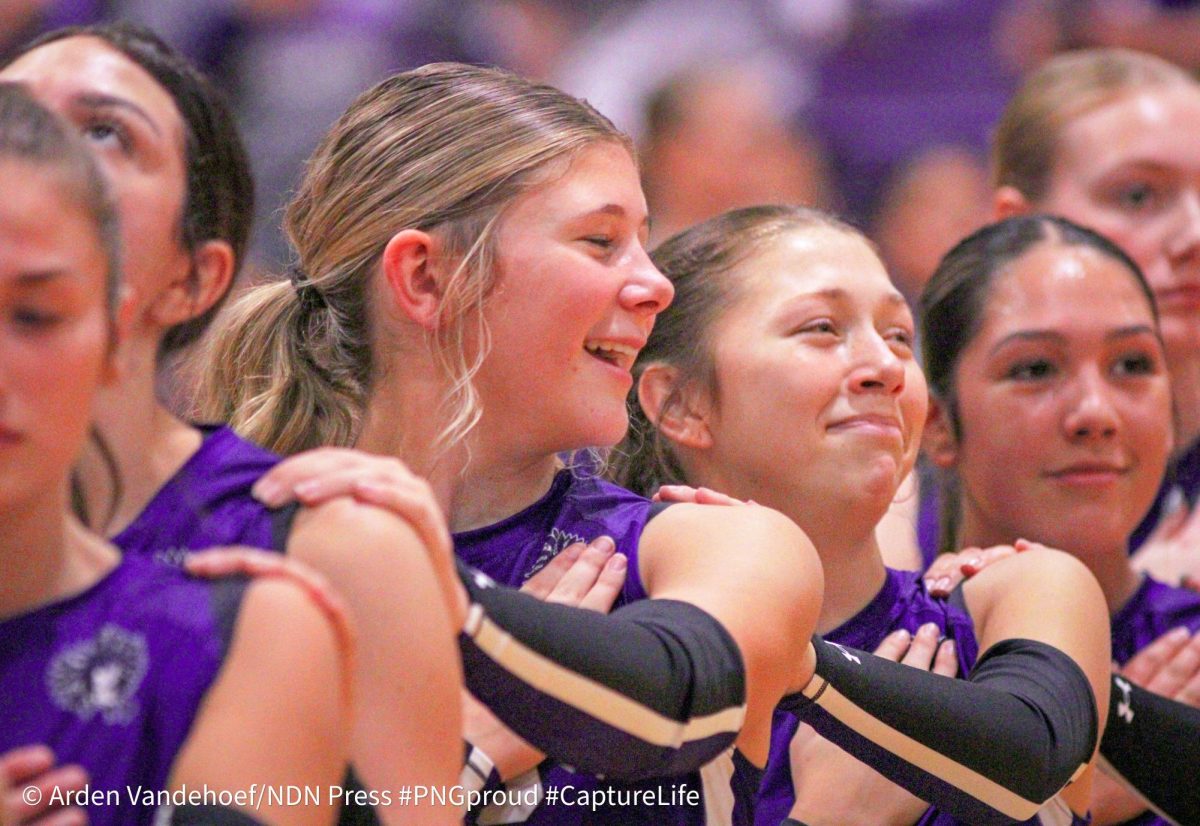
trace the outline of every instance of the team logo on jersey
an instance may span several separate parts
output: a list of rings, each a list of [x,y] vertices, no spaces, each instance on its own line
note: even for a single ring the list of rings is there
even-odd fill
[[[110,725],[129,723],[138,711],[137,703],[133,698],[147,673],[148,661],[147,645],[144,636],[130,632],[111,624],[106,624],[94,638],[76,643],[63,650],[51,660],[46,673],[47,689],[56,705],[75,714],[85,722],[98,714]]]
[[[587,541],[581,536],[574,533],[563,531],[557,528],[552,528],[544,543],[537,559],[525,576],[526,581],[533,576],[567,547],[572,544]]]

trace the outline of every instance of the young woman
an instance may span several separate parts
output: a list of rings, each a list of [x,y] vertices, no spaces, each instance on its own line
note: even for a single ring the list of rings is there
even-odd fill
[[[850,730],[882,710],[880,680],[906,702],[890,705],[887,720],[908,735],[899,751],[920,740],[970,764],[984,726],[946,734],[926,726],[944,702],[965,702],[938,691],[944,680],[808,639],[819,611],[819,572],[809,541],[787,520],[766,508],[733,510],[677,505],[657,515],[649,501],[561,464],[563,452],[618,442],[626,428],[625,400],[633,360],[673,291],[645,254],[646,208],[628,139],[590,107],[555,90],[497,71],[444,63],[397,75],[363,94],[338,121],[311,159],[285,222],[299,259],[288,281],[258,287],[235,304],[206,357],[202,414],[231,421],[246,436],[282,453],[333,443],[399,457],[431,481],[447,503],[458,555],[484,572],[465,581],[490,618],[472,617],[463,646],[470,688],[528,740],[554,757],[527,777],[533,800],[508,820],[575,823],[586,816],[579,804],[594,801],[604,822],[748,822],[760,770],[769,752],[771,712],[780,699],[881,762],[876,729]],[[998,809],[1030,813],[1061,786],[1090,755],[1095,709],[1086,679],[1072,671],[1081,699],[1064,718],[1048,715],[1072,747],[988,786],[987,805],[933,778],[932,762],[890,763],[896,775],[985,820]],[[494,584],[518,585],[571,541],[609,535],[629,567],[617,610],[609,616],[533,602]],[[1003,737],[1045,745],[1047,736],[1018,712]],[[302,463],[279,467],[266,477],[282,497],[295,490]],[[570,772],[563,763],[610,779]]]
[[[997,218],[1032,211],[1059,214],[1108,236],[1138,264],[1155,295],[1174,402],[1176,447],[1166,478],[1146,517],[1131,535],[1131,548],[1140,546],[1180,498],[1193,507],[1200,492],[1200,146],[1188,138],[1200,128],[1200,84],[1194,75],[1158,58],[1125,50],[1105,49],[1069,53],[1052,59],[1030,75],[1006,108],[997,127],[993,150],[993,174],[997,188],[994,205]],[[1173,579],[1200,566],[1197,552],[1173,554],[1169,543],[1150,567]]]
[[[59,774],[68,792],[77,786],[80,768],[90,777],[87,813],[91,823],[210,822],[330,823],[336,809],[328,797],[315,806],[285,807],[277,800],[248,801],[244,796],[253,783],[327,786],[343,774],[351,712],[348,636],[294,581],[193,580],[174,568],[135,557],[121,559],[116,549],[81,525],[70,509],[71,468],[86,443],[95,391],[115,378],[119,296],[116,212],[85,149],[17,85],[0,84],[0,340],[0,666],[1,748],[7,784],[35,785],[47,798],[21,796],[21,809],[5,794],[3,820],[30,817],[81,803],[50,784],[51,755],[32,746],[45,743],[70,770]],[[204,788],[241,795],[228,807],[162,804],[160,792]]]
[[[30,44],[0,72],[0,77],[26,85],[39,100],[77,127],[110,183],[122,220],[125,269],[132,295],[130,334],[121,349],[122,375],[100,393],[96,427],[115,474],[94,450],[83,463],[82,494],[93,524],[127,554],[174,558],[187,551],[232,544],[284,551],[313,565],[345,596],[363,633],[357,662],[360,704],[353,744],[355,770],[368,787],[379,790],[417,783],[454,783],[462,760],[459,744],[443,735],[460,727],[457,658],[452,639],[459,626],[450,558],[427,560],[428,551],[408,523],[345,498],[300,511],[268,508],[252,496],[252,485],[279,459],[220,426],[195,426],[172,415],[154,396],[158,362],[198,336],[229,288],[246,246],[252,210],[251,177],[239,136],[221,97],[202,75],[148,31],[117,25],[56,31]],[[451,817],[453,808],[430,805],[429,817]],[[394,817],[411,823],[415,807],[397,807]],[[344,564],[352,551],[355,565]]]
[[[629,405],[638,425],[617,452],[617,479],[647,493],[672,482],[699,485],[775,507],[792,517],[814,541],[826,572],[826,597],[817,628],[829,641],[872,650],[896,630],[953,641],[961,674],[979,680],[979,667],[1019,639],[1036,640],[1065,652],[1064,671],[1083,668],[1088,678],[1081,693],[1061,695],[1050,702],[1092,702],[1091,694],[1106,697],[1108,646],[1090,630],[1103,618],[1103,604],[1093,578],[1069,557],[1042,548],[990,569],[996,580],[973,579],[955,602],[931,599],[915,573],[886,569],[874,531],[913,465],[928,404],[924,379],[913,353],[913,319],[904,299],[891,283],[874,249],[858,232],[828,216],[802,208],[760,207],[735,211],[681,233],[654,250],[654,260],[672,280],[680,300],[662,315],[634,370],[639,380]],[[948,817],[892,787],[865,794],[847,782],[860,774],[826,754],[793,767],[788,751],[801,723],[793,713],[779,711],[757,822],[775,825],[790,814],[802,822],[939,822]],[[1086,815],[1089,785],[1087,774],[1061,795],[1077,820]],[[979,714],[1002,715],[981,696]],[[947,712],[940,725],[951,730],[959,723]],[[832,765],[844,771],[836,781],[824,773]],[[995,753],[995,760],[1012,764],[1016,758]]]
[[[997,223],[962,241],[943,260],[922,297],[922,333],[933,402],[925,448],[935,463],[953,475],[947,502],[959,511],[954,537],[961,545],[1007,544],[1021,536],[1060,547],[1085,563],[1100,583],[1111,617],[1113,659],[1121,665],[1165,633],[1200,630],[1200,594],[1138,575],[1128,558],[1125,541],[1153,500],[1172,445],[1168,364],[1151,290],[1132,261],[1101,237],[1057,218],[1023,217]],[[1092,806],[1098,823],[1118,822],[1137,816],[1146,806],[1109,790]],[[1148,814],[1136,822],[1163,822]]]

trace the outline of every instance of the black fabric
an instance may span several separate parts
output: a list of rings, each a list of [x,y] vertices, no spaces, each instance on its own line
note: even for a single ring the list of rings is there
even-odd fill
[[[460,564],[458,569],[472,600],[501,631],[570,672],[600,684],[679,725],[677,743],[667,746],[644,740],[641,732],[597,719],[587,699],[562,689],[560,674],[513,674],[481,647],[480,622],[459,637],[468,689],[519,735],[560,762],[616,780],[635,780],[689,772],[707,763],[735,740],[742,719],[702,738],[689,739],[684,726],[694,718],[745,706],[745,670],[735,641],[713,617],[690,603],[667,600],[645,600],[621,607],[609,615],[543,602],[499,585]]]
[[[217,631],[220,637],[223,651],[229,651],[245,594],[251,579],[243,575],[230,575],[211,579],[210,600]]]
[[[1098,723],[1094,697],[1086,676],[1075,662],[1059,650],[1036,641],[1010,638],[993,646],[981,656],[968,680],[955,680],[816,639],[820,692],[811,700],[800,694],[787,697],[781,705],[826,737],[911,792],[948,813],[972,823],[1003,823],[1032,816],[1040,805],[1054,796],[1091,757],[1095,746]],[[1002,814],[977,799],[970,788],[955,788],[943,777],[912,764],[903,742],[880,745],[856,730],[852,714],[821,700],[830,687],[858,710],[1019,796],[1027,803]]]
[[[177,826],[263,826],[263,822],[241,810],[215,805],[185,805],[171,808],[169,816],[165,821],[156,818],[155,823],[165,822]]]
[[[302,506],[295,501],[270,511],[271,529],[271,549],[280,552],[286,551],[287,543],[291,533],[295,519]]]
[[[363,794],[365,787],[357,776],[352,766],[350,766],[342,783],[344,791],[342,795],[343,804],[340,808],[337,822],[338,826],[378,826],[381,822],[373,806],[365,802],[357,802],[367,800],[368,796]]]
[[[1114,676],[1106,730],[1100,746],[1101,756],[1117,773],[1157,810],[1179,824],[1200,824],[1200,789],[1195,781],[1200,764],[1200,710],[1149,692],[1118,676]]]

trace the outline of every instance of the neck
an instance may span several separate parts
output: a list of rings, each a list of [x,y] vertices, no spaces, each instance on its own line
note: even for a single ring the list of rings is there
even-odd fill
[[[1123,542],[1108,548],[1091,547],[1084,549],[1065,546],[1059,549],[1074,556],[1086,565],[1099,584],[1104,594],[1110,615],[1114,614],[1133,596],[1141,581],[1141,577],[1131,565],[1126,546]],[[975,547],[984,548],[996,545],[1011,545],[1018,537],[999,531],[986,529],[968,513],[964,518],[962,534],[959,547]],[[1038,542],[1038,537],[1027,537]]]
[[[817,549],[824,572],[825,591],[817,629],[818,633],[828,633],[841,625],[864,609],[878,594],[886,579],[886,570],[873,528],[854,537],[808,534]]]
[[[137,339],[123,347],[120,356],[125,365],[122,377],[116,382],[102,389],[96,401],[96,429],[104,441],[115,464],[121,488],[115,510],[113,504],[115,494],[111,472],[98,448],[90,443],[80,460],[78,470],[92,519],[105,520],[111,510],[112,517],[96,527],[111,536],[119,532],[136,518],[159,490],[201,445],[202,437],[198,430],[173,415],[158,402],[155,391],[155,356],[158,345],[153,340]]]
[[[1200,358],[1191,357],[1177,360],[1185,362],[1171,371],[1171,387],[1174,400],[1176,431],[1176,446],[1177,454],[1185,451],[1200,439]]]
[[[437,445],[442,425],[440,417],[429,415],[428,411],[437,410],[444,393],[443,383],[430,375],[423,379],[381,381],[373,392],[356,447],[365,451],[400,458],[415,473],[429,482],[439,503],[448,515],[450,529],[456,532],[489,525],[524,509],[546,493],[560,464],[554,454],[525,454],[488,444],[479,436],[489,430],[486,420],[481,420],[462,443],[441,451]]]
[[[118,563],[118,557],[114,550],[99,538],[85,531],[67,510],[67,484],[65,480],[55,495],[38,497],[0,515],[0,569],[5,573],[0,579],[0,619],[12,617],[86,589]]]

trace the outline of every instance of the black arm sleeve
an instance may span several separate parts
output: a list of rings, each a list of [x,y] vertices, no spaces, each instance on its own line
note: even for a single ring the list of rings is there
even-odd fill
[[[1196,772],[1200,762],[1200,710],[1149,692],[1118,676],[1114,676],[1107,725],[1100,749],[1102,768],[1147,801],[1155,811],[1166,819],[1179,823],[1200,823],[1200,789],[1196,784]]]
[[[732,637],[714,618],[692,604],[668,600],[644,600],[620,608],[609,615],[547,603],[498,585],[459,564],[459,571],[473,603],[460,643],[468,689],[519,735],[560,762],[614,779],[633,780],[684,773],[702,766],[728,747],[741,729],[745,714],[745,675],[740,653]]]
[[[968,680],[954,680],[822,641],[815,638],[818,657],[817,675],[801,694],[786,697],[782,706],[815,728],[817,732],[922,799],[967,822],[981,824],[1004,823],[1029,818],[1087,765],[1095,746],[1098,725],[1096,703],[1086,676],[1074,661],[1055,648],[1032,640],[1009,639],[992,646],[980,659]]]
[[[172,824],[170,826],[263,826],[263,822],[243,810],[217,805],[185,805],[159,810],[155,822]]]

